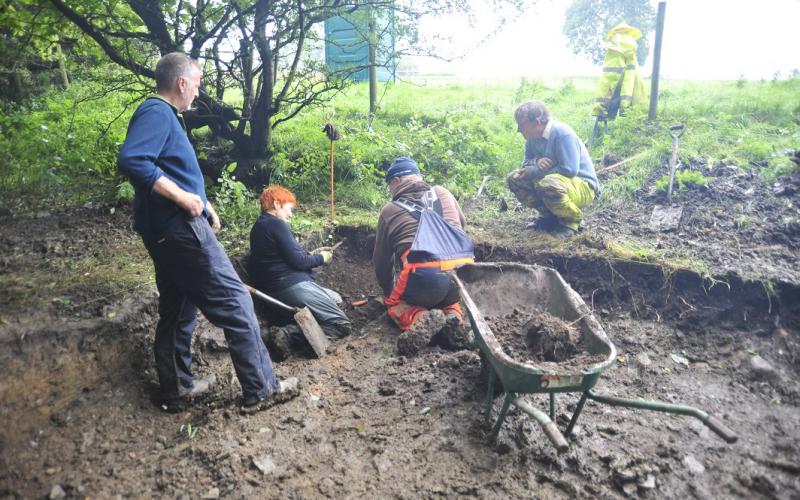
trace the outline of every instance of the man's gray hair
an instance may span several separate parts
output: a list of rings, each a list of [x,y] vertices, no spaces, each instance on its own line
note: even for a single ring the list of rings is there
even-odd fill
[[[521,104],[516,110],[514,114],[515,120],[519,122],[523,118],[527,121],[534,124],[546,124],[550,119],[550,112],[543,102],[537,100],[533,100]]]
[[[187,54],[179,52],[173,52],[163,56],[158,62],[155,69],[156,89],[160,91],[166,90],[167,91],[172,90],[175,86],[177,78],[182,76],[188,79],[191,77],[191,71],[193,67],[199,68],[198,62],[190,58]]]

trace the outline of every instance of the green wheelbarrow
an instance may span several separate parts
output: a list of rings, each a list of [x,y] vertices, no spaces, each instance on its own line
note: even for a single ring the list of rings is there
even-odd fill
[[[505,395],[500,412],[493,424],[490,437],[496,438],[512,404],[537,421],[545,434],[560,453],[568,448],[567,441],[588,399],[610,405],[658,411],[695,417],[730,444],[736,442],[738,437],[718,419],[697,408],[640,399],[630,399],[597,394],[593,389],[603,372],[614,364],[617,354],[615,347],[582,299],[563,279],[556,270],[542,266],[511,263],[477,263],[463,266],[456,271],[456,280],[472,326],[476,342],[480,349],[483,368],[488,371],[488,382],[485,413],[487,422],[491,424],[493,404],[496,387],[500,386]],[[535,307],[572,324],[580,330],[582,348],[601,362],[577,368],[561,370],[535,365],[531,359],[524,363],[512,359],[502,348],[486,320],[486,316],[502,316],[517,311],[531,311]],[[563,435],[553,421],[556,411],[556,393],[581,393],[581,397]],[[542,411],[523,398],[524,394],[549,394],[549,414]]]

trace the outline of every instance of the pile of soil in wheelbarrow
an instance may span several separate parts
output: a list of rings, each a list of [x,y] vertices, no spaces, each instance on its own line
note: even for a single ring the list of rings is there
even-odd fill
[[[533,364],[544,369],[565,372],[574,372],[605,360],[605,355],[588,353],[582,343],[579,329],[565,321],[544,311],[536,310],[530,313],[516,310],[504,316],[490,317],[487,320],[494,335],[506,353],[513,359],[520,362]]]

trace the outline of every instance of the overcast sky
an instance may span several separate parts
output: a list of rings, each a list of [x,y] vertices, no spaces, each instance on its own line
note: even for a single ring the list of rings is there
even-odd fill
[[[736,79],[742,76],[749,79],[771,79],[778,70],[785,79],[794,68],[800,70],[800,30],[796,27],[800,19],[800,0],[762,0],[757,2],[741,0],[667,0],[661,70],[663,77],[686,79]],[[571,0],[539,0],[524,15],[461,60],[445,63],[417,58],[413,62],[421,72],[446,72],[466,77],[523,76],[535,77],[556,76],[594,76],[600,70],[587,61],[572,54],[562,33],[564,13]],[[464,20],[446,19],[429,20],[423,26],[423,31],[433,30],[451,34],[459,47],[473,47],[489,28],[487,24],[466,30]],[[650,76],[653,56],[649,56],[643,71],[644,76]],[[654,33],[651,33],[651,51],[654,44]],[[655,8],[659,2],[651,1]]]

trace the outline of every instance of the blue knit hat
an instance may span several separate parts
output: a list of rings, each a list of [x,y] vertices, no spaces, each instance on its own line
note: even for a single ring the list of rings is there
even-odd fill
[[[386,182],[390,182],[392,178],[410,175],[420,175],[420,170],[416,163],[413,159],[406,157],[397,157],[387,169],[385,178]]]

